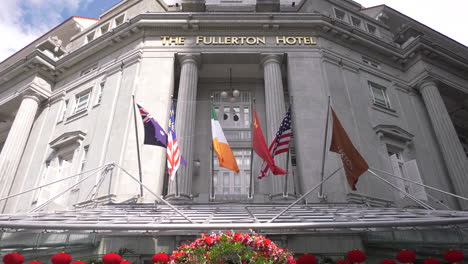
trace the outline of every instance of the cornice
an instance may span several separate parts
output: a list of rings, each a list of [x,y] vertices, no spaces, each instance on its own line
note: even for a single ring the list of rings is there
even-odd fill
[[[48,78],[55,78],[80,61],[104,49],[132,38],[141,37],[145,34],[157,34],[159,29],[178,29],[182,32],[198,31],[189,34],[198,33],[200,29],[206,30],[226,28],[230,29],[241,28],[246,31],[253,30],[260,32],[271,32],[265,34],[275,34],[270,30],[265,31],[265,27],[288,32],[291,28],[306,30],[319,29],[319,36],[362,46],[379,53],[383,56],[390,57],[397,63],[404,65],[412,58],[418,58],[414,54],[419,51],[426,56],[433,54],[462,67],[468,68],[468,59],[459,56],[439,46],[435,46],[425,38],[418,38],[406,48],[402,49],[347,24],[339,22],[325,15],[316,13],[238,13],[234,12],[218,13],[192,13],[170,12],[168,13],[150,13],[140,14],[102,36],[55,61],[37,49],[24,59],[11,66],[0,73],[0,83],[9,80],[25,71],[29,71],[35,68],[39,68],[49,74]],[[148,28],[153,31],[144,31]]]

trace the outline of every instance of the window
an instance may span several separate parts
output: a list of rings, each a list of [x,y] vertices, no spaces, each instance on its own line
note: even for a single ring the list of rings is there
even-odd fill
[[[98,65],[96,64],[95,64],[81,71],[80,77],[81,76],[83,76],[91,73],[92,72],[96,71],[98,69]]]
[[[75,110],[74,113],[78,113],[84,111],[86,111],[89,103],[90,97],[90,91],[87,92],[76,96]]]
[[[363,63],[364,63],[375,68],[379,68],[378,69],[380,68],[380,64],[377,62],[366,57],[362,57],[362,59]]]
[[[240,92],[239,98],[236,98],[233,102],[232,98],[227,98],[223,99],[220,92],[213,93],[214,107],[221,125],[224,128],[250,128],[250,92]]]
[[[353,26],[358,27],[360,28],[361,26],[361,20],[358,18],[351,16],[351,21]]]
[[[346,13],[343,11],[336,8],[334,8],[335,17],[338,19],[343,20],[341,21],[345,21]]]
[[[59,122],[63,121],[66,117],[69,101],[70,100],[65,100],[67,101],[63,101],[63,102],[60,114],[58,121]]]
[[[247,199],[249,191],[251,163],[251,149],[233,149],[233,153],[235,157],[240,170],[240,172],[236,173],[230,170],[220,167],[218,161],[216,154],[213,154],[213,179],[215,199],[222,200],[238,200]]]
[[[83,149],[83,153],[81,157],[81,162],[78,173],[81,173],[85,171],[85,167],[86,165],[89,148],[89,146],[85,146]],[[75,183],[77,183],[84,178],[84,176],[83,174],[75,178]],[[74,189],[78,189],[78,185],[77,187]]]
[[[92,42],[90,41],[94,40],[95,36],[95,32],[94,31],[90,33],[86,36],[86,41],[88,42]]]
[[[388,108],[392,107],[391,106],[388,97],[386,93],[386,88],[382,86],[372,82],[368,82],[370,87],[373,100],[373,103],[376,105]]]
[[[71,176],[71,172],[73,159],[72,152],[67,155],[63,156],[57,156],[53,158],[53,160],[46,162],[46,166],[43,172],[41,179],[40,185],[56,181]],[[70,179],[68,179],[40,188],[36,194],[36,196],[33,201],[33,204],[41,205],[42,204],[63,191],[68,188],[71,184]],[[57,207],[62,208],[66,206],[68,201],[68,197],[69,193],[65,193],[58,197],[49,205],[56,209]]]
[[[125,16],[125,14],[123,14],[114,19],[115,28],[116,27],[120,25],[123,24]]]
[[[41,185],[69,177],[76,174],[78,164],[72,164],[76,160],[80,160],[76,153],[79,153],[76,148],[81,145],[87,134],[79,130],[76,131],[64,133],[48,143],[53,150],[46,160],[44,168],[41,174],[40,182],[36,185]],[[36,192],[33,203],[41,204],[61,192],[71,187],[76,183],[76,177],[73,177],[41,188]],[[69,205],[69,192],[65,192],[51,204],[49,209],[63,208]]]
[[[394,175],[406,179],[411,180],[418,183],[422,184],[422,181],[416,160],[405,161],[403,155],[402,151],[393,149],[391,146],[388,146],[388,153],[392,167]],[[397,179],[397,185],[399,188],[421,200],[428,200],[425,188],[421,186],[402,179]],[[406,197],[404,193],[399,192],[399,197],[402,198]]]
[[[100,82],[97,92],[96,97],[96,101],[95,105],[99,105],[101,103],[102,99],[103,92],[105,85],[105,81],[101,81],[103,82]]]
[[[374,26],[370,24],[366,24],[367,27],[367,31],[371,34],[376,35],[377,31],[377,28]]]
[[[110,27],[110,25],[111,24],[108,23],[104,24],[104,25],[100,27],[100,34],[102,35],[108,32]]]

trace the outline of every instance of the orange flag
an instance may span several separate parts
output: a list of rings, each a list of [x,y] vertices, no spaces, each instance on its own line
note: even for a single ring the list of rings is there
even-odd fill
[[[252,131],[253,135],[252,138],[253,150],[266,162],[268,167],[272,172],[275,175],[287,174],[288,173],[276,165],[272,156],[269,151],[264,138],[262,130],[259,123],[257,113],[254,107],[254,117]]]
[[[349,138],[336,115],[333,109],[331,107],[333,120],[332,137],[330,151],[340,154],[343,165],[348,183],[353,191],[357,190],[356,189],[356,184],[359,178],[369,167],[367,163],[364,159],[356,149]]]

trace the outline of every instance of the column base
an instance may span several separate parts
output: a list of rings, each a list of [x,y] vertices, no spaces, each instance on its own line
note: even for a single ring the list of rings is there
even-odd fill
[[[177,195],[173,194],[169,194],[165,196],[164,199],[169,200],[176,200],[184,201],[193,200],[193,196],[188,194],[181,194]]]
[[[276,201],[281,200],[295,200],[299,197],[297,195],[293,194],[285,193],[287,194],[281,193],[277,194],[269,195],[269,199],[272,200]]]

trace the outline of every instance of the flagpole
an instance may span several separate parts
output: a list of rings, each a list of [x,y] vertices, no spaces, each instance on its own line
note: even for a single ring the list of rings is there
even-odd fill
[[[214,177],[214,149],[213,140],[211,140],[211,157],[210,155],[211,163],[210,161],[211,167],[211,178],[210,176],[211,186],[210,199],[214,200],[215,198],[215,194]],[[211,96],[210,99],[210,111],[213,104],[213,96]]]
[[[249,188],[249,193],[248,198],[251,199],[253,198],[253,180],[254,182],[253,174],[254,176],[253,167],[253,152],[254,154],[253,147],[253,109],[256,101],[254,96],[252,99],[252,100],[250,112],[250,116],[251,136],[251,150],[250,165],[250,169]]]
[[[328,96],[327,109],[326,119],[325,130],[325,137],[323,145],[322,159],[321,170],[321,181],[323,181],[324,175],[325,163],[326,157],[326,151],[328,135],[328,124],[329,120],[330,104],[330,96]],[[321,201],[325,201],[326,200],[326,196],[323,193],[323,185],[320,185],[319,190],[318,197]]]
[[[286,162],[286,170],[287,174],[285,176],[285,181],[284,186],[283,197],[286,198],[288,197],[288,185],[289,171],[289,167],[290,149],[290,144],[289,142],[288,147]],[[291,97],[291,104],[290,102],[289,109],[291,115],[291,106],[293,102],[293,97]],[[292,133],[292,125],[291,127],[291,135]],[[292,120],[292,117],[291,118]]]
[[[136,96],[132,95],[133,105],[134,119],[135,131],[137,150],[137,156],[139,173],[140,189],[140,197],[143,197],[143,190],[142,181],[143,183],[142,174],[141,160],[140,151],[140,146],[138,133],[137,118],[135,107],[136,103],[135,102],[135,97]]]
[[[303,199],[313,191],[315,190],[326,181],[332,177],[334,175],[342,168],[343,168],[341,165],[340,167],[333,172],[333,173],[328,176],[323,180],[316,185],[311,189],[287,207],[285,209],[275,216],[270,220],[266,223],[271,223],[275,220],[282,215],[292,207],[297,204],[297,203]]]

